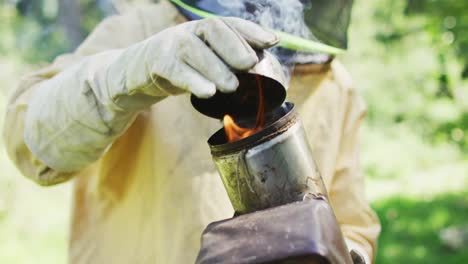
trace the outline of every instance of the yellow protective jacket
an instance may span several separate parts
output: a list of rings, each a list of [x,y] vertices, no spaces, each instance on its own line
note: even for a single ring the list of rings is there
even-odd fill
[[[104,20],[74,53],[58,57],[53,64],[23,78],[8,104],[4,133],[6,145],[9,155],[23,174],[42,185],[51,185],[74,178],[74,190],[69,259],[69,263],[163,263],[167,264],[193,263],[198,252],[201,232],[207,224],[213,221],[232,217],[233,211],[211,158],[206,139],[222,126],[220,122],[199,114],[191,105],[188,94],[168,97],[140,114],[124,134],[117,139],[97,162],[76,173],[60,173],[47,166],[31,153],[23,141],[24,119],[31,96],[41,81],[51,78],[84,57],[112,49],[125,48],[171,26],[185,21],[171,4],[164,2],[135,9],[123,15],[114,16]],[[329,64],[304,66],[297,68],[292,77],[288,92],[288,100],[295,103],[302,120],[336,215],[349,247],[356,248],[372,259],[380,229],[379,222],[364,196],[364,180],[359,167],[359,152],[358,131],[366,110],[362,99],[358,96],[347,72],[339,62],[335,61]]]

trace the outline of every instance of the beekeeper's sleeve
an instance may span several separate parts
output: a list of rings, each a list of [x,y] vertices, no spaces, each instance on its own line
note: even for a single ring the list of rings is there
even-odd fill
[[[338,221],[339,222],[349,249],[355,251],[364,257],[367,263],[372,263],[373,255],[376,250],[376,244],[377,238],[380,232],[380,226],[379,221],[376,215],[370,207],[368,202],[365,197],[364,177],[361,172],[359,157],[359,128],[366,113],[366,107],[361,97],[357,94],[355,89],[350,88],[346,89],[348,99],[344,110],[345,114],[342,129],[340,148],[335,169],[335,173],[329,188],[328,193]],[[345,71],[343,66],[335,64],[334,71]],[[351,85],[348,81],[344,81],[344,85]]]
[[[46,165],[43,160],[32,154],[25,142],[25,136],[34,137],[49,133],[57,136],[51,136],[49,141],[42,147],[65,144],[72,144],[76,141],[83,140],[75,135],[75,139],[67,142],[62,141],[67,137],[65,124],[72,124],[83,131],[88,138],[92,136],[95,144],[100,142],[99,138],[102,138],[101,146],[90,145],[91,148],[99,148],[109,143],[107,136],[114,137],[120,133],[129,122],[121,122],[121,127],[112,132],[106,125],[105,119],[119,118],[131,120],[132,116],[116,115],[109,111],[103,111],[94,105],[95,101],[91,100],[89,91],[77,91],[68,99],[76,101],[73,105],[69,105],[64,101],[54,100],[54,98],[40,98],[44,108],[40,111],[47,111],[47,104],[57,104],[49,109],[60,109],[61,112],[56,114],[56,118],[68,118],[63,121],[64,127],[54,127],[53,131],[44,131],[45,127],[39,127],[32,131],[25,131],[25,117],[33,95],[37,89],[48,88],[40,85],[51,79],[59,73],[82,62],[86,56],[95,54],[112,49],[121,49],[144,39],[148,29],[141,20],[142,10],[138,9],[125,15],[113,16],[103,21],[73,54],[69,54],[58,57],[53,63],[21,79],[19,85],[10,98],[7,106],[3,134],[7,152],[12,160],[24,175],[41,185],[51,185],[63,182],[76,175],[79,171],[68,172],[58,171]],[[64,163],[79,164],[80,155],[85,156],[93,152],[84,149],[73,161],[67,153],[55,153],[57,162]],[[86,115],[86,123],[74,122],[73,117],[68,111],[80,111]],[[168,16],[177,14],[157,14],[159,9],[154,8],[155,15]],[[107,59],[111,59],[113,54],[107,54]],[[106,63],[106,60],[93,62],[97,63]],[[162,19],[162,21],[172,21],[175,19]],[[161,25],[162,29],[167,25]]]

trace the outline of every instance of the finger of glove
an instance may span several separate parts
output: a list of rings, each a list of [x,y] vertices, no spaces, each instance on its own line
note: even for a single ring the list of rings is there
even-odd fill
[[[258,58],[254,50],[250,46],[242,37],[242,36],[220,19],[215,18],[200,20],[195,31],[195,34],[208,43],[211,48],[230,66],[235,69],[242,70],[247,70],[253,67],[258,62]]]
[[[264,49],[269,48],[279,43],[280,40],[277,35],[270,31],[253,22],[238,18],[234,17],[225,17],[221,19],[226,23],[232,27],[238,32],[239,32],[244,39],[253,47],[259,49]]]
[[[177,69],[174,73],[175,78],[170,78],[172,84],[178,87],[191,92],[196,96],[200,98],[208,98],[213,96],[216,92],[216,88],[215,84],[207,79],[194,69],[190,66],[182,62],[177,65]]]
[[[234,92],[237,88],[239,83],[236,77],[222,60],[200,39],[195,35],[190,35],[181,48],[181,59],[186,63],[196,70],[206,78],[215,84],[218,90],[227,93]]]

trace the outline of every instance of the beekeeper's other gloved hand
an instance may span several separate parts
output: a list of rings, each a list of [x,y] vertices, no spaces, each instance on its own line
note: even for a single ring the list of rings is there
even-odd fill
[[[115,138],[122,134],[135,117],[137,112],[148,107],[169,95],[190,92],[201,98],[211,97],[218,90],[222,92],[234,92],[239,84],[232,70],[247,70],[254,66],[258,60],[254,49],[266,49],[276,44],[279,40],[274,34],[253,23],[237,18],[212,18],[184,23],[167,29],[141,42],[120,50],[111,50],[87,57],[78,63],[57,74],[52,78],[41,82],[34,87],[34,94],[28,105],[25,121],[25,143],[34,155],[48,167],[63,172],[70,172],[78,170],[98,159]]]

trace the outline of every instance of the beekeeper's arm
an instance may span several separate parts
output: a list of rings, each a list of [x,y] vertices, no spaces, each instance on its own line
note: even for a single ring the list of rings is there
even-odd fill
[[[120,19],[116,17],[113,22],[123,27],[120,30],[108,22],[100,26],[74,55],[59,59],[50,67],[24,80],[8,106],[5,130],[5,135],[9,154],[24,174],[42,185],[50,185],[65,181],[90,164],[99,159],[111,144],[132,122],[138,113],[168,96],[189,91],[199,97],[206,98],[212,96],[217,89],[223,92],[234,92],[239,82],[229,68],[245,70],[255,65],[258,59],[252,47],[260,49],[272,46],[278,41],[275,35],[250,22],[235,18],[209,19],[189,22],[168,28],[149,38],[125,48],[114,47],[112,41],[118,42],[133,35],[125,31],[126,25],[120,22],[133,21],[128,18]],[[93,53],[92,49],[96,50],[94,55],[82,56],[87,53]],[[138,21],[138,17],[133,17],[134,21]]]
[[[360,257],[368,264],[372,263],[376,247],[377,238],[380,231],[380,225],[378,219],[373,211],[365,197],[364,178],[361,172],[359,158],[359,128],[366,112],[366,108],[364,103],[353,88],[347,89],[347,104],[344,109],[345,113],[342,129],[340,149],[337,159],[337,163],[333,180],[328,191],[329,195],[335,214],[343,232],[347,244],[356,263],[363,263],[356,260]],[[335,64],[334,71],[345,71],[341,65]],[[348,86],[353,85],[347,80],[342,80],[343,85]]]

